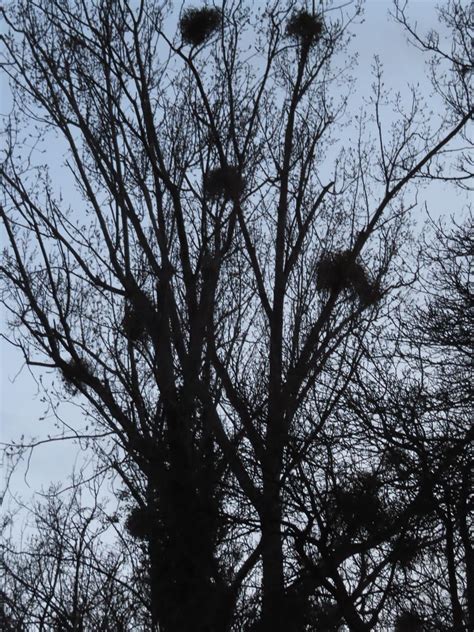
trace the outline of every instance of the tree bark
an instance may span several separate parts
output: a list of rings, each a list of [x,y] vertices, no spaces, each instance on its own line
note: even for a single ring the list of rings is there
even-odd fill
[[[281,525],[281,504],[280,504],[278,483],[273,477],[269,477],[264,483],[264,492],[265,500],[261,518],[262,536],[262,566],[263,570],[262,603],[261,630],[271,630],[286,629],[284,601],[285,601],[283,562]]]
[[[453,526],[451,516],[447,515],[445,520],[446,536],[446,543],[445,552],[447,561],[448,573],[449,590],[451,602],[453,621],[453,629],[457,632],[462,632],[464,629],[462,608],[459,599],[457,582],[456,577],[456,564],[454,554],[454,545]]]

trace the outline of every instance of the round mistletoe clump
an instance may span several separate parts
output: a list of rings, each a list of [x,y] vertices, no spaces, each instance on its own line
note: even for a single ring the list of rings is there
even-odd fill
[[[362,265],[353,259],[353,255],[348,251],[342,251],[324,254],[318,262],[316,271],[317,275],[316,286],[317,290],[322,291],[333,291],[350,290],[360,300],[361,304],[365,306],[373,304],[381,298],[381,292],[378,284],[373,282]]]
[[[416,613],[412,611],[405,611],[398,616],[396,621],[395,628],[395,632],[421,632],[425,629],[424,622],[422,617]]]
[[[122,321],[122,329],[127,338],[132,342],[136,342],[143,338],[146,332],[146,327],[143,319],[140,313],[135,309],[127,305],[125,311]]]
[[[237,167],[233,166],[226,166],[215,169],[209,171],[205,174],[203,183],[204,189],[210,198],[214,199],[221,198],[228,200],[237,198],[242,194],[244,187],[244,181]]]
[[[222,20],[222,15],[220,10],[216,8],[204,7],[200,8],[190,8],[185,10],[182,15],[180,22],[180,29],[182,38],[185,43],[193,46],[197,46],[202,44],[220,27]]]
[[[304,10],[302,10],[293,14],[288,23],[286,31],[287,35],[292,38],[295,39],[307,47],[311,46],[317,43],[322,35],[323,27],[323,23],[321,17],[317,15],[313,15]]]

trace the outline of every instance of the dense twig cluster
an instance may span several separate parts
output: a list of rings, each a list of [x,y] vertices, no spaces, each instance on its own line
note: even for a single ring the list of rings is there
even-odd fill
[[[65,40],[64,45],[65,48],[70,50],[74,52],[77,52],[80,48],[84,46],[84,42],[81,38],[74,35],[71,35],[70,37]]]
[[[380,484],[376,476],[369,474],[362,474],[352,484],[340,489],[336,490],[336,512],[350,532],[354,533],[364,529],[369,532],[376,531],[386,522],[386,514],[378,493]]]
[[[366,271],[363,266],[355,261],[351,251],[343,251],[328,254],[323,256],[320,260],[317,266],[317,283],[316,287],[320,291],[326,290],[333,291],[349,290],[357,295],[362,304],[369,305],[378,301],[381,297],[380,289],[377,284],[370,280]]]
[[[180,30],[183,41],[189,45],[196,46],[203,44],[219,27],[222,21],[222,15],[220,10],[216,8],[202,7],[204,8],[190,8],[185,10],[182,15],[180,22]]]
[[[298,41],[304,46],[308,48],[318,42],[321,36],[323,29],[323,23],[320,16],[311,14],[304,10],[302,10],[293,14],[288,23],[286,30],[288,36]]]
[[[142,339],[146,333],[146,326],[143,317],[137,311],[137,310],[129,306],[126,306],[124,316],[121,323],[123,332],[128,339],[133,342],[136,342]]]
[[[203,187],[208,196],[212,199],[225,198],[223,200],[238,199],[243,192],[245,184],[241,174],[238,168],[234,166],[226,166],[208,171],[205,175],[203,181]]]
[[[416,538],[406,535],[396,543],[394,547],[394,556],[399,564],[403,568],[409,568],[414,562],[419,555],[420,551],[420,543]]]
[[[139,540],[146,540],[149,536],[151,532],[153,524],[153,512],[147,508],[136,506],[131,511],[127,517],[125,523],[125,527],[131,536]]]
[[[72,360],[62,367],[61,372],[63,383],[66,390],[70,395],[76,395],[78,392],[77,384],[87,382],[92,372],[92,368],[86,360],[82,359],[78,361]]]
[[[395,628],[395,632],[422,632],[425,628],[424,622],[421,616],[414,612],[406,611],[401,614],[397,617]]]

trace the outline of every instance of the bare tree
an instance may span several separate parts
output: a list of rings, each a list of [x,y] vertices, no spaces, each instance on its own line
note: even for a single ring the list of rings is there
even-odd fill
[[[89,486],[87,500],[82,486],[76,480],[68,497],[57,488],[50,488],[45,500],[30,508],[25,530],[21,539],[18,533],[4,540],[0,570],[2,585],[3,606],[11,624],[5,630],[57,630],[65,631],[148,630],[150,625],[149,593],[145,582],[141,584],[136,550],[127,546],[124,537],[114,537],[115,515],[108,515],[98,501],[96,488]]]
[[[353,631],[375,628],[388,596],[369,600],[387,563],[378,556],[413,513],[410,503],[391,521],[379,496],[383,485],[372,473],[376,462],[364,445],[362,420],[347,424],[350,384],[359,387],[361,372],[385,344],[383,333],[405,279],[400,263],[404,250],[410,205],[404,203],[404,190],[431,177],[451,143],[461,136],[473,112],[466,90],[449,102],[436,130],[424,121],[423,100],[415,92],[405,110],[396,102],[399,120],[386,126],[382,70],[376,68],[370,115],[359,118],[356,142],[344,151],[343,127],[350,95],[347,50],[350,28],[361,12],[358,2],[340,7],[326,2],[318,14],[295,2],[271,2],[256,11],[241,1],[182,11],[177,34],[172,38],[167,3],[101,0],[17,1],[4,14],[11,31],[4,39],[4,68],[11,79],[16,108],[7,125],[9,143],[1,164],[4,198],[1,213],[8,241],[1,268],[5,283],[2,298],[11,314],[12,336],[30,366],[44,366],[61,373],[67,396],[82,395],[100,427],[112,433],[115,445],[107,459],[122,478],[136,504],[127,522],[130,532],[147,542],[153,630],[229,630],[241,616],[243,628],[300,630],[345,624]],[[38,126],[37,141],[59,138],[66,153],[65,167],[76,188],[69,206],[53,185],[54,175],[21,145],[22,134],[31,132]],[[374,509],[361,521],[353,503]],[[252,54],[244,52],[252,32]]]
[[[433,553],[439,579],[433,592],[433,603],[440,604],[438,615],[445,626],[459,631],[472,628],[474,617],[474,604],[472,598],[474,561],[471,537],[472,521],[471,475],[472,467],[472,391],[472,257],[474,238],[472,215],[461,224],[447,229],[440,223],[434,226],[434,241],[423,253],[428,266],[424,281],[425,303],[413,311],[406,337],[411,342],[412,367],[420,362],[424,379],[420,393],[424,401],[420,407],[420,420],[425,433],[424,441],[417,440],[417,449],[423,485],[436,518],[433,530],[437,537],[438,545]]]

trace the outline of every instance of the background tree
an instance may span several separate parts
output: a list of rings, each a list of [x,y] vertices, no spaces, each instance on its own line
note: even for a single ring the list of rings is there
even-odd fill
[[[4,14],[12,32],[4,38],[4,70],[10,75],[17,111],[7,125],[9,143],[1,167],[4,197],[1,213],[8,241],[1,268],[5,283],[2,298],[11,314],[12,336],[29,365],[52,368],[62,376],[65,396],[82,395],[98,428],[112,434],[102,458],[117,472],[134,502],[126,522],[128,531],[147,548],[152,628],[168,631],[245,629],[294,630],[347,626],[352,630],[371,630],[390,617],[385,608],[393,594],[395,552],[410,526],[421,492],[390,480],[383,462],[385,436],[372,429],[386,420],[368,392],[366,375],[384,376],[386,367],[378,360],[392,351],[385,332],[407,278],[401,262],[408,246],[406,188],[432,177],[455,177],[436,170],[473,115],[464,75],[436,130],[427,124],[422,99],[415,92],[406,109],[394,102],[397,118],[386,133],[382,70],[377,65],[371,103],[373,115],[359,118],[356,141],[346,150],[343,125],[349,96],[346,50],[350,26],[361,12],[357,2],[341,8],[327,3],[318,14],[297,2],[272,2],[254,11],[243,1],[183,11],[176,36],[171,38],[166,3],[91,0],[15,2]],[[22,150],[21,133],[30,133],[33,120],[38,126],[38,139],[55,134],[64,143],[65,165],[76,187],[75,206],[68,206],[53,185],[53,174]],[[249,32],[254,34],[251,57],[244,52]]]
[[[108,515],[98,501],[98,489],[89,485],[89,500],[76,479],[68,498],[57,489],[50,489],[45,500],[31,507],[24,535],[20,543],[17,538],[4,538],[0,571],[4,609],[11,626],[4,630],[51,630],[70,631],[99,630],[147,630],[150,625],[149,589],[140,576],[139,558],[132,544],[119,531],[119,537],[111,537],[110,532],[118,519],[114,514]]]
[[[433,603],[439,604],[439,622],[447,628],[462,630],[472,627],[474,609],[471,595],[474,567],[471,536],[472,528],[472,500],[470,491],[472,467],[471,445],[473,436],[470,420],[472,416],[472,376],[471,365],[473,324],[472,315],[473,300],[472,283],[473,225],[471,214],[462,224],[446,229],[441,223],[434,226],[434,242],[424,255],[429,266],[424,285],[426,302],[414,311],[407,336],[412,346],[412,366],[422,365],[418,370],[424,379],[419,388],[423,414],[421,424],[425,431],[424,441],[418,441],[418,454],[423,485],[436,518],[433,533],[436,544],[430,564],[439,568],[438,591],[434,591]]]

